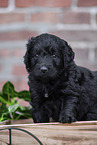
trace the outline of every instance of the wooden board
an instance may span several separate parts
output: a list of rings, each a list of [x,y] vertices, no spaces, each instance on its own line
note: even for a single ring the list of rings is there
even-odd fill
[[[2,125],[1,124],[0,129],[11,127],[19,128],[24,129],[30,132],[36,136],[43,144],[44,145],[97,145],[97,121],[93,121],[91,122],[79,122],[68,124],[53,123],[37,124],[25,124],[7,125]],[[25,133],[18,130],[13,130],[12,133],[12,145],[36,145],[40,144],[38,143],[29,135],[28,135]],[[9,141],[8,134],[8,130],[4,130],[6,131],[0,131],[0,145],[4,145],[8,143]]]

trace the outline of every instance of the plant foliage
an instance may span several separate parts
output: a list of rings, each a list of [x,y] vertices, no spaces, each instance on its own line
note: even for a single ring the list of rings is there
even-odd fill
[[[10,82],[8,80],[8,83],[7,81],[3,87],[2,92],[0,92],[0,121],[9,120],[13,120],[24,119],[31,118],[30,107],[31,106],[25,107],[20,105],[20,101],[23,100],[29,102],[30,100],[30,92],[28,91],[24,91],[16,92],[14,88],[14,85]]]

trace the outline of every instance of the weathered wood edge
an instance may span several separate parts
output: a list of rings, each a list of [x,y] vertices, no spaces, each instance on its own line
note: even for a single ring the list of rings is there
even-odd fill
[[[0,125],[0,128],[7,127],[13,127],[26,126],[36,126],[40,125],[38,126],[43,125],[41,126],[46,125],[53,125],[66,126],[79,126],[83,125],[81,126],[86,125],[97,125],[97,121],[78,121],[80,122],[66,123],[60,123],[56,122],[48,123],[35,123],[23,124],[19,124],[5,125]]]

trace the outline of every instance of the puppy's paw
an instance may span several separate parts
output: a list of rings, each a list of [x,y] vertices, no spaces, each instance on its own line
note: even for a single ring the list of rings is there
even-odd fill
[[[35,110],[36,109],[32,109],[32,117],[34,121],[34,123],[42,123],[42,119],[41,114],[40,112]]]
[[[61,113],[59,120],[60,123],[69,123],[76,122],[77,121],[75,117],[73,117],[75,116],[71,114],[70,116],[70,114],[66,115],[67,114],[62,115]]]

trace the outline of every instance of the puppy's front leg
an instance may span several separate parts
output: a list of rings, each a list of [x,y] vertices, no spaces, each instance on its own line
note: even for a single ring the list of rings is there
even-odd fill
[[[60,115],[59,120],[60,123],[69,123],[77,121],[77,114],[78,102],[78,98],[76,97],[67,97],[67,100],[64,102],[63,103]]]
[[[42,104],[41,106],[39,102],[42,102],[40,101],[39,100],[34,98],[32,102],[30,103],[32,107],[31,111],[32,115],[32,117],[35,123],[42,123],[49,122],[49,112],[46,110],[44,105]]]
[[[34,108],[32,108],[31,110],[33,121],[34,119],[34,123],[42,123],[42,120],[41,113],[39,112],[40,111]]]
[[[32,117],[35,123],[44,123],[49,122],[49,116],[48,118],[47,114],[45,114],[45,110],[39,109],[41,110],[33,109],[32,110]]]

